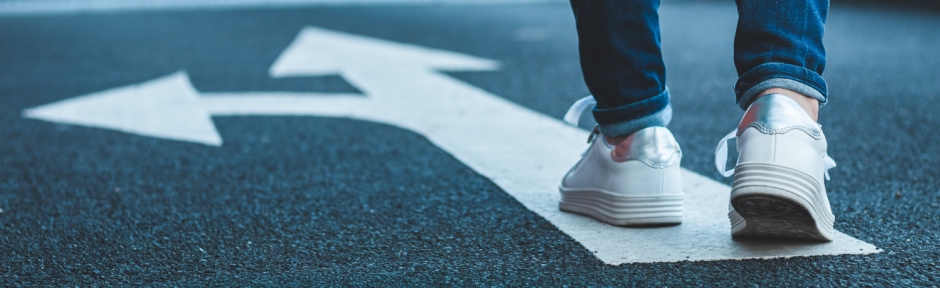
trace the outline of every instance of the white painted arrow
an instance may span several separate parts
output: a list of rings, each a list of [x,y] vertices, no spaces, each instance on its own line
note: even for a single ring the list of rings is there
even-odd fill
[[[276,92],[240,93],[211,93],[199,94],[192,86],[186,72],[179,72],[171,75],[139,84],[86,95],[25,110],[24,117],[49,121],[115,130],[139,135],[218,146],[223,143],[211,119],[211,115],[301,115],[348,116],[337,112],[367,102],[363,95]]]
[[[222,141],[213,124],[209,114],[201,109],[197,92],[189,85],[189,81],[182,72],[169,77],[137,85],[119,88],[70,99],[26,110],[23,113],[24,117],[43,120],[116,130],[153,137],[196,142],[212,145],[220,145]]]
[[[587,132],[525,108],[482,90],[441,74],[437,70],[492,70],[498,67],[496,62],[470,56],[313,28],[305,28],[270,69],[272,77],[340,74],[366,95],[262,93],[197,94],[183,72],[138,85],[93,94],[30,109],[23,113],[26,117],[123,131],[142,135],[214,145],[222,144],[209,115],[302,115],[344,117],[384,123],[408,129],[420,134],[495,183],[529,209],[545,218],[609,264],[668,261],[787,257],[791,256],[876,253],[881,250],[837,231],[834,242],[821,244],[739,241],[732,241],[726,211],[730,187],[683,169],[683,177],[687,197],[686,216],[681,226],[642,229],[613,227],[591,219],[559,211],[557,186],[566,170],[578,160]]]

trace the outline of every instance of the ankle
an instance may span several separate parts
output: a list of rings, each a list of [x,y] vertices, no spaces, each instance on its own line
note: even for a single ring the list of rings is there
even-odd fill
[[[798,103],[806,112],[813,120],[818,122],[819,102],[817,99],[801,94],[797,92],[781,88],[773,88],[762,91],[756,99],[764,96],[770,94],[778,94],[786,96],[792,99]]]

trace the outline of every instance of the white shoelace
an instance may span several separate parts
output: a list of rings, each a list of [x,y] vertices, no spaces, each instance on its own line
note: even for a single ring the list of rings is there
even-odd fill
[[[589,95],[575,102],[569,109],[564,116],[563,121],[569,124],[577,127],[580,121],[581,116],[584,110],[592,106],[596,105],[596,101],[593,96]],[[594,138],[600,134],[599,130],[596,125],[589,135],[587,140],[588,144],[592,142]],[[590,149],[590,145],[580,154],[583,158]]]
[[[572,105],[564,116],[563,121],[574,126],[578,126],[579,121],[582,114],[588,107],[596,105],[596,100],[590,95],[577,101]]]
[[[734,172],[734,168],[727,170],[726,164],[728,157],[728,147],[727,143],[728,141],[737,137],[737,131],[736,129],[720,140],[716,149],[715,160],[715,164],[717,169],[724,177],[728,177],[732,176]],[[836,162],[826,154],[824,157],[825,180],[830,180],[828,170],[832,168],[836,167]]]

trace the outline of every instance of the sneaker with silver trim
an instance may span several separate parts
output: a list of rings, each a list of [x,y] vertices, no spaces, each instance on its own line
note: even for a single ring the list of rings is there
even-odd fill
[[[563,211],[585,215],[612,225],[623,226],[640,226],[680,224],[682,220],[684,196],[682,189],[680,162],[682,153],[678,144],[669,130],[664,127],[649,127],[634,133],[616,146],[608,143],[605,136],[596,128],[589,139],[590,146],[582,155],[582,159],[566,174],[559,188],[561,195],[559,207]]]
[[[731,194],[729,218],[732,223],[732,237],[788,238],[821,241],[832,241],[834,216],[831,212],[824,181],[828,176],[827,170],[835,166],[835,162],[827,156],[827,142],[821,128],[795,101],[784,95],[771,94],[760,97],[750,105],[736,130],[721,140],[716,151],[716,167],[727,177],[733,173],[734,177]],[[738,160],[734,169],[726,171],[727,141],[737,137]]]

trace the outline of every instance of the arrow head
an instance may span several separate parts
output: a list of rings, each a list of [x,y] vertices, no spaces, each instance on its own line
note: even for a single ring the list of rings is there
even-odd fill
[[[191,86],[188,76],[185,72],[179,72],[174,74],[139,84],[98,92],[28,109],[23,112],[24,117],[39,120],[108,129],[147,136],[193,142],[216,146],[220,146],[222,142],[209,113],[201,107],[198,92]]]
[[[386,72],[404,68],[413,69],[460,71],[485,71],[496,70],[499,65],[496,61],[446,51],[427,48],[311,27],[307,27],[302,30],[294,41],[279,57],[269,70],[271,77],[300,76],[310,76],[341,73],[347,70],[367,71],[380,70]]]

